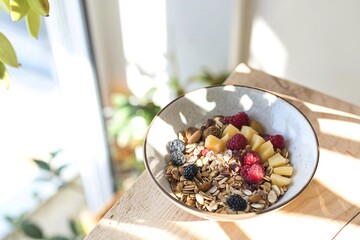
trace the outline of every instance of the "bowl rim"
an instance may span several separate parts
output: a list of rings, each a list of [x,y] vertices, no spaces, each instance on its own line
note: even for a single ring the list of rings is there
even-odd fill
[[[316,172],[319,162],[320,152],[319,141],[315,129],[310,121],[302,111],[292,103],[284,98],[277,93],[269,90],[257,87],[238,84],[220,84],[198,88],[187,92],[177,97],[171,101],[160,110],[154,117],[148,127],[145,137],[143,145],[144,161],[146,170],[152,180],[160,191],[168,198],[174,203],[180,207],[188,210],[187,212],[206,219],[210,219],[224,221],[232,221],[250,218],[259,215],[281,209],[282,208],[293,201],[295,199],[307,188],[312,181]],[[226,86],[233,86],[236,88],[246,88],[259,91],[273,95],[278,98],[282,100],[291,106],[304,117],[304,118],[308,123],[312,131],[311,131],[315,139],[316,145],[316,160],[315,165],[311,174],[309,180],[296,194],[286,201],[280,204],[275,208],[267,208],[258,212],[254,212],[241,214],[225,214],[203,211],[197,208],[189,206],[170,195],[158,182],[153,175],[150,168],[146,151],[147,141],[149,132],[153,123],[158,116],[170,106],[174,102],[186,96],[186,95],[200,90],[214,88],[222,88]]]

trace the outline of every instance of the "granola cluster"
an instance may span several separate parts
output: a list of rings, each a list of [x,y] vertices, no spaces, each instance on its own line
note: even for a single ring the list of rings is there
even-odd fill
[[[200,127],[190,127],[185,131],[179,133],[179,138],[169,143],[169,163],[164,174],[171,186],[172,191],[179,200],[187,205],[201,210],[225,214],[236,214],[261,211],[277,202],[286,191],[291,179],[292,171],[287,150],[285,145],[281,148],[275,148],[267,138],[258,122],[248,120],[248,125],[235,127],[231,123],[227,123],[224,116],[215,116]],[[225,146],[236,134],[240,134],[247,139],[247,143],[239,149],[229,149]]]

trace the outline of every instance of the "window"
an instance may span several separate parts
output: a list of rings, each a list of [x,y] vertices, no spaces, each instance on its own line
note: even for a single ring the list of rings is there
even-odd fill
[[[40,202],[55,194],[59,188],[55,182],[44,182],[35,180],[43,175],[31,158],[49,159],[49,153],[62,150],[56,157],[56,164],[60,165],[68,164],[63,173],[64,179],[68,181],[80,174],[89,207],[94,211],[101,209],[113,195],[114,188],[107,145],[95,72],[84,21],[81,1],[69,1],[63,2],[55,1],[51,3],[51,17],[43,21],[39,39],[35,40],[28,36],[24,20],[15,23],[4,13],[0,11],[0,30],[9,38],[17,53],[19,61],[22,65],[20,69],[7,68],[10,73],[11,81],[10,90],[0,92],[0,158],[2,166],[0,168],[0,187],[2,191],[0,199],[0,239],[11,230],[4,220],[5,215],[15,216],[32,210],[37,207]]]

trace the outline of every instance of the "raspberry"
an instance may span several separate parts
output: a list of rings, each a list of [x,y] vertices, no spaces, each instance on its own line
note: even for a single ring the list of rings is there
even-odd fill
[[[246,200],[241,197],[241,196],[237,194],[232,194],[234,195],[230,195],[226,200],[226,202],[229,206],[231,208],[236,211],[242,211],[246,209],[247,205],[247,204]]]
[[[179,166],[185,163],[186,162],[186,158],[184,154],[182,152],[178,151],[175,151],[171,153],[170,157],[170,161],[175,165]]]
[[[226,148],[232,150],[237,150],[244,149],[248,143],[248,142],[247,138],[240,133],[237,133],[229,139],[226,145]]]
[[[198,172],[198,168],[195,164],[191,164],[187,166],[184,169],[183,176],[188,180],[192,181],[197,174]]]
[[[243,158],[243,164],[246,165],[251,165],[256,163],[260,163],[260,158],[258,154],[256,152],[252,151],[247,151],[249,152],[246,152]]]
[[[250,124],[250,120],[248,116],[245,112],[240,112],[237,114],[232,116],[228,116],[223,119],[224,123],[228,124],[232,124],[233,125],[239,129],[244,125],[248,125],[247,126]]]
[[[169,148],[170,152],[180,151],[180,152],[184,151],[185,147],[185,143],[179,139],[176,139],[174,140],[170,143]]]
[[[254,184],[260,183],[262,179],[265,175],[263,167],[258,163],[254,163],[256,164],[249,165],[245,165],[241,168],[240,173],[240,174],[247,183]]]
[[[277,135],[265,135],[264,138],[267,142],[269,139],[272,144],[274,148],[275,149],[280,148],[278,149],[283,149],[285,145],[285,140],[283,136],[279,134],[275,134]]]

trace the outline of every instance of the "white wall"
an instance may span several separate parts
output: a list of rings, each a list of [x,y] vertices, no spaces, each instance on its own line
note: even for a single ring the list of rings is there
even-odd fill
[[[140,0],[129,1],[125,0],[119,0],[122,43],[123,47],[124,62],[119,64],[126,65],[126,74],[128,89],[139,98],[146,98],[148,90],[156,89],[152,101],[161,106],[165,105],[175,97],[175,91],[168,89],[170,78],[177,77],[186,91],[200,86],[187,83],[189,78],[202,73],[204,67],[214,73],[218,73],[228,70],[232,70],[239,62],[239,43],[240,39],[239,32],[231,30],[240,25],[239,12],[242,1],[234,0],[205,0],[189,1],[175,0],[171,1],[161,0],[156,1]]]
[[[233,43],[238,41],[237,32],[232,31],[233,25],[239,26],[237,22],[234,22],[239,12],[238,8],[239,4],[237,0],[226,0],[222,1],[214,0],[203,0],[191,1],[176,0],[174,1],[166,1],[167,7],[168,55],[172,74],[176,74],[182,82],[186,82],[190,77],[201,73],[204,67],[215,73],[218,73],[225,70],[231,70],[236,66],[231,66],[232,62],[232,50]]]
[[[360,87],[360,13],[360,1],[354,0],[339,1],[335,0],[320,0],[316,1],[306,0],[301,1],[261,0],[255,0],[253,4],[254,13],[252,23],[249,59],[249,64],[279,77],[283,77],[353,103],[360,105],[359,91]]]

